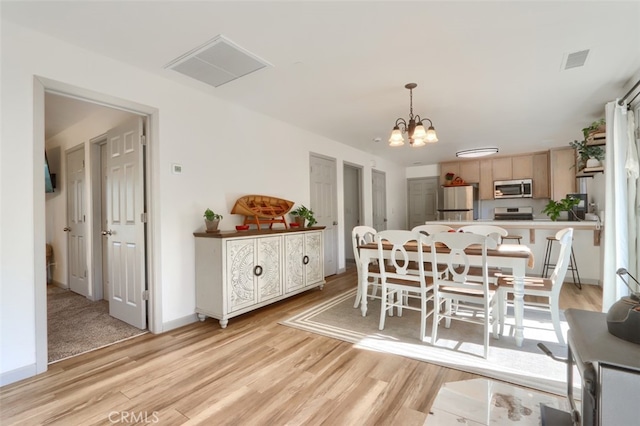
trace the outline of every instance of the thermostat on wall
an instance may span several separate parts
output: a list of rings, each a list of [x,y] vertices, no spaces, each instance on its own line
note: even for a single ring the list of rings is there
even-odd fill
[[[172,173],[175,174],[181,174],[182,172],[182,165],[180,164],[173,163],[172,166]]]

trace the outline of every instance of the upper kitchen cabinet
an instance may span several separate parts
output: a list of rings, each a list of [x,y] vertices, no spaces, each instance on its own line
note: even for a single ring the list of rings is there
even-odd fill
[[[446,184],[446,180],[445,175],[451,173],[456,176],[459,176],[460,172],[459,163],[458,161],[454,161],[450,162],[444,162],[440,163],[440,184],[442,185]]]
[[[568,194],[576,192],[576,156],[574,148],[561,148],[557,149],[549,150],[551,199],[555,200],[560,200],[566,197]]]
[[[492,158],[492,177],[493,181],[512,180],[512,161],[511,157]]]
[[[476,183],[480,182],[480,162],[477,160],[464,160],[460,161],[456,161],[440,163],[440,184],[446,184],[445,174],[449,173],[453,173],[455,177],[459,177],[467,183]]]
[[[477,160],[471,160],[467,161],[459,161],[459,175],[465,182],[470,183],[476,183],[480,182],[480,162]]]
[[[494,200],[494,191],[492,171],[492,159],[485,159],[480,161],[480,165],[479,163],[480,171],[479,194],[479,198],[482,200]]]
[[[528,154],[526,155],[515,156],[511,157],[511,165],[512,175],[511,179],[520,179],[533,178],[533,155]]]
[[[549,160],[549,152],[535,153],[531,156],[532,162],[533,195],[533,198],[549,198],[550,196]]]

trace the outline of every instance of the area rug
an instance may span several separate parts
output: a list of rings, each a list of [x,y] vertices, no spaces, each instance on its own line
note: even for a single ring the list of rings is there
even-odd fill
[[[51,285],[49,285],[47,291],[48,345],[48,362],[52,363],[93,350],[113,344],[117,342],[143,334],[148,332],[132,326],[109,315],[107,301],[92,301],[74,292]]]
[[[404,309],[402,317],[387,317],[383,332],[378,329],[380,302],[376,299],[369,301],[367,317],[362,317],[360,309],[353,307],[356,290],[352,289],[282,322],[280,324],[308,331],[352,343],[358,348],[403,356],[508,382],[560,395],[566,395],[566,365],[545,356],[536,345],[541,341],[557,356],[566,357],[567,347],[558,343],[547,311],[529,308],[525,309],[524,325],[525,340],[522,347],[516,347],[514,335],[515,329],[512,308],[508,309],[504,332],[500,339],[490,338],[489,358],[483,359],[483,326],[452,320],[451,328],[446,329],[443,322],[438,331],[438,339],[435,346],[430,344],[431,320],[427,321],[429,339],[423,343],[419,338],[419,312]],[[562,315],[562,326],[565,333],[568,327]]]

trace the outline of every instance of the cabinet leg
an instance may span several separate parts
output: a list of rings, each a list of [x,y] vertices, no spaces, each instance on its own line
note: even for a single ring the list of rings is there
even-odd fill
[[[223,329],[227,327],[228,324],[228,320],[226,319],[223,319],[219,320],[220,327]]]
[[[319,287],[320,290],[323,290],[324,286],[324,284],[321,284]]]
[[[197,315],[199,320],[202,322],[205,321],[206,317],[204,314],[202,314],[198,313]]]

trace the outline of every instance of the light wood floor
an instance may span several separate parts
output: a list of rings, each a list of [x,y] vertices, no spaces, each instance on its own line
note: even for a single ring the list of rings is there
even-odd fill
[[[46,373],[0,389],[0,425],[60,424],[65,425],[117,424],[294,425],[370,425],[377,424],[422,425],[441,383],[480,377],[471,374],[397,356],[356,349],[349,343],[279,325],[278,321],[310,307],[355,285],[357,275],[354,268],[345,273],[330,278],[322,291],[314,290],[231,320],[227,329],[221,330],[217,321],[211,319],[159,335],[146,335],[51,365]],[[582,292],[567,283],[562,290],[562,305],[596,310],[602,294],[597,286],[583,286]]]

